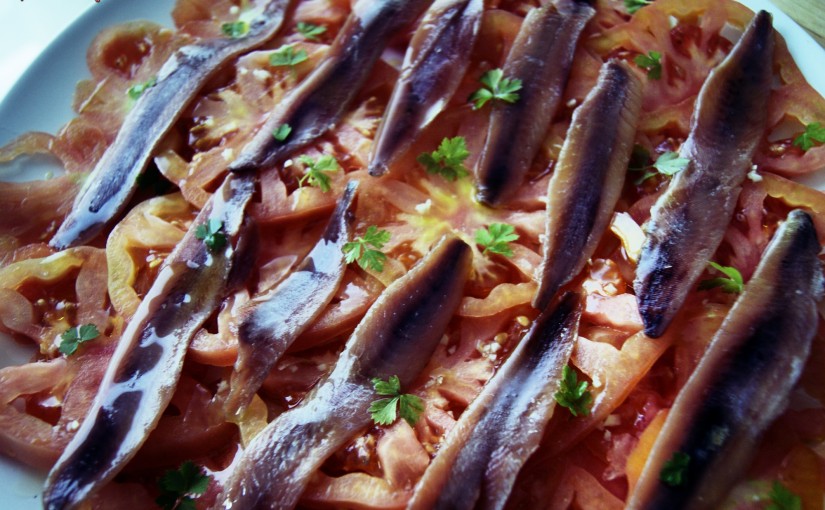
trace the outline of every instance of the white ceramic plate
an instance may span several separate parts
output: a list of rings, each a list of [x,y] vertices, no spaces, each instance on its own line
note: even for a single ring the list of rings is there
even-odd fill
[[[28,131],[36,130],[54,133],[73,116],[71,106],[75,83],[88,76],[85,60],[86,49],[100,30],[113,24],[136,19],[146,19],[170,26],[173,0],[105,1],[94,3],[90,0],[30,0],[0,7],[0,67],[8,76],[8,69],[25,61],[32,48],[46,48],[4,97],[7,84],[0,82],[0,146]],[[825,51],[797,25],[767,0],[739,0],[754,10],[764,9],[774,13],[774,25],[784,36],[794,57],[808,80],[821,94],[825,95]],[[4,489],[2,508],[9,510],[33,510],[41,508],[40,496],[44,475],[0,455],[0,476]],[[0,167],[0,180],[28,180],[40,178],[47,172],[56,170],[47,161],[28,159]],[[26,363],[34,350],[21,347],[0,333],[0,367]],[[67,26],[66,30],[49,43],[59,30]]]

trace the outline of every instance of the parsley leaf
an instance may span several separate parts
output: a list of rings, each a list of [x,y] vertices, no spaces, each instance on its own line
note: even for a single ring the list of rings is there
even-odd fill
[[[196,228],[195,235],[197,239],[202,240],[207,247],[213,252],[218,250],[224,246],[227,240],[224,232],[223,231],[223,222],[215,219],[210,219],[205,223],[200,225]]]
[[[474,103],[473,109],[481,109],[488,101],[496,99],[511,103],[515,103],[520,97],[517,91],[521,90],[523,82],[519,79],[514,79],[504,78],[502,69],[494,69],[484,73],[480,79],[483,87],[472,93],[468,100]]]
[[[319,35],[325,33],[327,29],[325,26],[321,26],[310,23],[304,22],[298,22],[296,26],[296,30],[307,39],[312,40],[317,40]]]
[[[624,0],[624,4],[626,9],[630,14],[634,14],[640,9],[644,7],[653,3],[652,1],[648,0]]]
[[[357,237],[354,241],[344,244],[343,251],[346,256],[345,259],[347,263],[357,262],[362,269],[371,269],[379,272],[383,271],[383,264],[386,259],[386,255],[380,251],[383,247],[390,239],[390,233],[385,230],[380,230],[374,225],[368,227],[363,237]]]
[[[439,174],[447,180],[452,181],[469,175],[469,171],[463,164],[469,154],[464,137],[458,136],[451,139],[445,137],[440,144],[437,150],[430,153],[423,153],[418,156],[417,161],[425,167],[428,173],[433,174]]]
[[[81,326],[70,328],[61,335],[62,340],[59,346],[59,351],[67,356],[75,353],[81,343],[92,340],[100,336],[100,333],[95,324],[86,324]]]
[[[514,226],[507,224],[493,223],[486,229],[478,229],[475,233],[475,242],[484,248],[483,254],[490,252],[503,255],[507,257],[512,257],[513,253],[508,244],[520,238],[515,232]]]
[[[291,44],[282,46],[269,55],[269,63],[274,66],[294,66],[309,59],[307,53],[304,49],[298,49],[296,52],[294,45]]]
[[[712,261],[708,263],[712,268],[723,273],[726,277],[719,277],[711,279],[702,280],[699,285],[698,290],[707,290],[720,287],[723,292],[728,293],[741,293],[744,287],[744,282],[740,271],[733,267],[722,266]]]
[[[637,55],[634,59],[634,63],[647,71],[647,75],[650,79],[657,80],[661,78],[662,71],[661,58],[661,52],[651,51],[646,55]]]
[[[683,170],[689,165],[691,159],[679,157],[678,153],[670,151],[663,154],[651,165],[647,165],[643,162],[641,167],[633,167],[640,162],[649,160],[649,153],[643,148],[638,145],[639,151],[634,146],[634,152],[631,160],[631,164],[628,169],[632,171],[645,172],[634,183],[638,185],[657,175],[662,175],[670,177]]]
[[[690,461],[690,455],[677,451],[672,456],[665,464],[660,473],[659,477],[662,482],[672,487],[677,487],[682,485],[685,480],[685,472],[689,465]]]
[[[592,396],[588,389],[589,385],[587,381],[578,381],[577,372],[568,366],[564,366],[562,373],[559,390],[553,395],[558,404],[569,409],[573,416],[586,416],[590,414],[590,408],[592,401]]]
[[[801,498],[792,492],[779,481],[774,481],[769,497],[771,502],[766,508],[766,510],[802,510]]]
[[[210,477],[204,474],[201,468],[190,461],[185,461],[178,470],[169,470],[162,477],[159,482],[161,493],[155,502],[165,510],[195,510],[195,498],[205,493],[210,481]]]
[[[371,380],[376,392],[380,395],[391,397],[374,401],[369,407],[369,411],[375,423],[379,425],[389,425],[395,422],[398,414],[413,427],[424,409],[423,401],[417,396],[410,394],[401,394],[400,381],[397,376],[391,376],[386,382],[376,377]]]
[[[244,21],[237,21],[233,22],[229,22],[221,24],[221,30],[224,35],[231,38],[240,38],[244,36],[248,33],[249,29],[249,24]]]
[[[277,129],[273,131],[273,135],[276,140],[282,142],[286,140],[292,131],[292,127],[287,124],[281,124]]]
[[[810,149],[815,145],[825,143],[825,128],[818,122],[805,125],[805,131],[793,140],[793,145],[800,147],[804,152]]]
[[[130,99],[136,100],[140,98],[146,90],[156,85],[157,83],[157,77],[153,77],[143,83],[132,85],[127,91],[127,94]]]
[[[326,172],[335,172],[341,169],[336,159],[330,155],[326,154],[315,160],[308,156],[304,155],[299,156],[298,159],[305,167],[305,175],[298,180],[299,187],[302,187],[305,181],[310,185],[318,187],[324,192],[330,191],[330,178]]]

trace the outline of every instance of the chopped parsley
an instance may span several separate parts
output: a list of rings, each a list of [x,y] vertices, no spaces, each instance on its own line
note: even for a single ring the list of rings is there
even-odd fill
[[[779,481],[774,481],[771,492],[769,493],[770,503],[766,508],[766,510],[802,510],[801,498],[792,492]]]
[[[418,156],[417,161],[425,167],[427,172],[431,174],[438,174],[447,180],[452,181],[469,175],[469,171],[463,164],[469,154],[464,137],[458,136],[451,139],[445,137],[440,144],[437,150],[430,153],[423,153]]]
[[[637,55],[634,59],[634,63],[647,71],[647,75],[650,79],[657,80],[661,78],[662,71],[661,56],[661,52],[651,51],[646,55]]]
[[[387,382],[377,378],[373,378],[372,383],[377,394],[390,397],[373,401],[369,408],[370,413],[374,422],[379,425],[390,425],[396,421],[398,414],[413,427],[424,409],[423,400],[415,395],[401,393],[400,382],[398,376],[390,376]]]
[[[589,385],[587,381],[578,381],[577,372],[566,365],[563,369],[559,389],[554,395],[556,402],[560,405],[569,409],[573,416],[586,416],[590,414],[590,409],[592,401],[592,395],[588,389]]]
[[[678,487],[684,484],[686,472],[690,462],[690,455],[677,451],[672,456],[665,464],[660,472],[659,478],[665,484],[672,487]]]
[[[489,252],[499,254],[508,257],[512,257],[513,253],[508,244],[519,239],[519,235],[515,234],[515,230],[513,226],[508,224],[492,223],[488,228],[475,230],[475,242],[483,248],[483,255]]]
[[[326,32],[327,28],[323,26],[305,22],[298,22],[296,26],[296,30],[304,37],[309,40],[317,40],[319,36]]]
[[[292,127],[288,124],[283,124],[273,131],[273,137],[278,141],[283,142],[288,138],[292,131]]]
[[[624,4],[626,9],[629,14],[634,14],[640,9],[644,7],[653,3],[651,0],[624,0]]]
[[[202,469],[189,460],[182,464],[178,470],[168,470],[159,481],[160,495],[155,501],[163,510],[196,510],[195,499],[205,493],[210,481],[210,477],[204,473]]]
[[[146,90],[156,85],[157,83],[157,77],[153,77],[145,82],[131,86],[127,91],[128,97],[134,100],[136,100],[140,98]]]
[[[484,73],[480,79],[483,86],[477,90],[470,96],[468,100],[474,103],[473,109],[481,109],[489,100],[500,100],[509,103],[515,103],[520,97],[517,92],[522,89],[522,81],[519,79],[513,79],[505,78],[502,69],[494,69]]]
[[[815,145],[825,143],[825,128],[819,122],[815,122],[806,125],[803,133],[795,137],[792,144],[800,148],[804,151],[811,149]]]
[[[196,228],[195,235],[197,239],[202,240],[209,250],[214,252],[223,247],[226,243],[227,239],[223,229],[223,222],[215,219],[209,219],[208,221],[200,225]]]
[[[326,174],[329,172],[335,172],[341,169],[336,159],[330,155],[325,154],[316,160],[306,155],[302,155],[298,157],[298,161],[304,165],[305,173],[298,181],[299,187],[302,187],[305,181],[312,186],[318,187],[321,191],[326,192],[330,191],[330,177]]]
[[[666,152],[660,156],[652,165],[648,165],[649,155],[645,149],[640,146],[636,146],[631,160],[630,171],[644,172],[641,176],[634,181],[635,185],[640,185],[649,179],[657,175],[661,175],[670,177],[683,170],[689,165],[691,159],[679,157],[678,153],[670,151]],[[639,166],[633,166],[639,164],[640,161],[645,161]]]
[[[308,58],[307,52],[303,49],[296,50],[294,44],[291,44],[282,46],[269,55],[269,63],[274,66],[294,66],[307,60]]]
[[[357,262],[362,269],[371,269],[379,272],[383,271],[384,263],[386,260],[386,255],[380,251],[390,239],[390,233],[385,230],[380,230],[374,225],[368,227],[363,237],[357,237],[354,241],[346,243],[343,247],[345,258],[347,263]]]
[[[709,266],[725,275],[724,277],[719,277],[710,279],[702,280],[699,285],[699,290],[707,290],[719,287],[724,293],[742,293],[744,286],[744,282],[740,271],[733,267],[722,266],[710,260]]]
[[[244,37],[248,33],[249,29],[249,25],[246,21],[239,21],[223,23],[221,26],[222,33],[226,36],[234,39]]]
[[[81,343],[95,339],[101,335],[95,324],[86,324],[84,325],[70,328],[61,335],[61,342],[59,346],[59,351],[67,356],[75,353]]]

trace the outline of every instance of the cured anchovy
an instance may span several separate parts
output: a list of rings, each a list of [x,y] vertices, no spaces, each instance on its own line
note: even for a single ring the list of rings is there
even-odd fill
[[[469,274],[472,256],[470,247],[454,236],[443,240],[410,272],[389,286],[368,312],[351,337],[332,372],[301,405],[282,414],[267,426],[252,442],[237,465],[217,503],[220,508],[267,509],[290,509],[295,506],[310,477],[328,457],[372,422],[367,407],[377,398],[370,379],[397,376],[403,389],[413,383],[430,359],[462,297],[464,284]]]
[[[168,258],[120,339],[88,415],[49,475],[43,499],[45,510],[74,509],[90,494],[110,481],[134,455],[157,424],[176,387],[189,341],[229,291],[228,284],[233,275],[235,258],[243,255],[235,248],[241,236],[245,209],[255,190],[255,176],[228,177],[196,219],[185,236]],[[196,237],[196,228],[210,220],[219,221],[227,243],[215,249]]]
[[[293,151],[310,143],[330,129],[338,122],[363,85],[391,37],[418,17],[432,0],[358,0],[351,13],[332,45],[326,57],[295,89],[291,90],[271,114],[255,136],[230,165],[230,170],[235,172],[255,170],[261,167],[275,163]],[[279,141],[272,134],[283,126],[288,126],[290,131],[286,139]]]
[[[410,43],[399,79],[395,86],[384,116],[376,134],[370,158],[369,173],[374,176],[380,176],[388,170],[388,166],[410,146],[418,133],[431,123],[444,108],[455,92],[469,65],[470,57],[479,29],[484,8],[484,0],[437,0],[426,13]]]
[[[120,215],[137,187],[137,178],[145,170],[154,151],[197,93],[226,62],[264,43],[275,35],[281,26],[290,0],[269,0],[262,13],[250,22],[248,34],[240,38],[207,40],[180,48],[168,59],[159,72],[156,83],[145,90],[125,119],[114,141],[86,179],[73,204],[72,209],[50,242],[51,247],[59,250],[85,243],[93,238],[110,222]]]
[[[820,246],[811,217],[795,209],[777,231],[756,271],[713,339],[696,369],[674,402],[630,500],[628,508],[688,508],[692,509],[715,508],[731,487],[742,475],[761,435],[786,406],[789,394],[799,378],[817,329],[817,301],[822,298],[823,276],[819,258]],[[682,458],[681,483],[666,483],[660,479],[664,464],[678,453]]]
[[[457,422],[417,486],[407,509],[500,509],[504,507],[520,470],[527,459],[538,447],[547,424],[553,414],[556,403],[553,395],[573,349],[581,313],[581,295],[567,292],[555,308],[542,313],[505,364],[474,401]]]
[[[248,405],[273,366],[295,340],[318,316],[332,299],[344,276],[346,265],[343,247],[351,238],[354,218],[353,206],[358,182],[350,181],[321,239],[301,263],[286,279],[265,295],[247,304],[239,314],[242,318],[238,327],[238,355],[225,408],[230,416]]]
[[[662,335],[684,302],[688,293],[704,270],[721,242],[738,200],[742,184],[751,166],[753,155],[765,129],[767,116],[766,106],[771,91],[774,39],[770,15],[762,10],[753,19],[726,59],[710,74],[699,94],[689,137],[681,148],[680,155],[690,160],[688,166],[678,173],[651,210],[651,218],[645,230],[647,235],[638,263],[634,287],[646,335],[656,338]]]
[[[522,89],[518,91],[519,99],[513,103],[494,101],[486,140],[476,172],[478,183],[477,200],[489,205],[499,205],[507,201],[520,186],[540,147],[560,102],[572,65],[575,47],[584,27],[596,11],[587,0],[557,0],[556,4],[550,4],[531,10],[526,17],[506,61],[503,71],[506,78],[522,80]]]
[[[635,135],[641,105],[642,83],[627,65],[616,60],[610,60],[602,66],[597,84],[574,114],[566,139],[549,184],[545,235],[540,284],[532,304],[539,310],[544,310],[559,289],[581,271],[585,263],[593,254],[608,224],[622,189]]]

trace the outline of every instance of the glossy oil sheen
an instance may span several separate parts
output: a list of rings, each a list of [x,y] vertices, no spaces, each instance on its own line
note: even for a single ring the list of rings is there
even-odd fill
[[[238,326],[238,355],[225,408],[230,416],[248,405],[268,374],[270,370],[294,341],[320,314],[333,298],[344,276],[346,265],[343,247],[351,239],[354,219],[354,209],[357,181],[351,181],[342,195],[322,237],[306,257],[285,280],[261,297],[247,304],[239,313],[242,318]]]
[[[263,166],[273,164],[299,148],[310,143],[329,130],[338,122],[362,87],[391,37],[415,20],[426,8],[432,0],[359,0],[330,48],[326,57],[298,86],[289,92],[272,113],[256,135],[244,148],[235,161],[229,167],[234,172],[255,170]],[[284,125],[291,126],[291,132],[284,142],[276,140],[271,134]]]
[[[689,137],[681,148],[680,156],[691,160],[687,168],[677,174],[651,210],[651,218],[646,228],[647,236],[640,255],[634,287],[646,335],[653,337],[661,336],[675,316],[721,242],[737,203],[742,184],[752,164],[752,157],[765,129],[772,76],[774,37],[770,15],[761,10],[755,17],[725,60],[711,73],[700,92]]]
[[[641,106],[642,83],[628,66],[616,60],[611,60],[603,65],[596,85],[576,111],[548,187],[545,237],[539,287],[533,301],[533,306],[542,311],[560,288],[578,274],[593,254],[609,223],[623,186],[628,163],[632,149]]]
[[[327,457],[370,424],[369,404],[377,398],[370,380],[377,377],[385,380],[394,375],[400,379],[402,391],[409,387],[426,365],[460,302],[472,259],[471,248],[458,238],[450,237],[443,240],[406,275],[390,285],[370,309],[351,337],[330,375],[299,405],[276,418],[253,440],[233,472],[216,504],[216,508],[269,509],[293,509],[310,478]]]
[[[245,37],[234,39],[213,39],[182,47],[173,54],[160,70],[155,85],[146,89],[124,120],[115,140],[89,175],[77,196],[70,212],[50,242],[54,249],[63,249],[89,242],[107,225],[121,214],[137,187],[137,178],[146,168],[153,153],[166,134],[201,88],[227,61],[262,44],[274,36],[281,26],[289,0],[270,0],[261,15],[251,21],[249,31]]]
[[[436,457],[418,484],[407,508],[416,510],[445,509],[500,509],[504,507],[521,467],[538,446],[556,405],[553,395],[573,349],[581,313],[581,295],[568,292],[553,309],[540,315],[514,352],[461,417],[449,434]]]
[[[120,339],[88,415],[49,475],[44,496],[44,507],[49,510],[76,508],[83,499],[113,478],[134,455],[157,424],[177,385],[185,353],[192,336],[214,310],[226,293],[236,251],[232,243],[239,235],[246,206],[254,193],[255,178],[251,175],[228,178],[200,213],[183,239],[169,257]],[[228,241],[225,247],[213,253],[194,234],[196,227],[211,218],[222,221]]]
[[[628,504],[630,509],[714,509],[747,469],[747,465],[763,433],[783,410],[806,362],[817,327],[817,302],[822,298],[823,274],[818,255],[821,249],[813,223],[807,213],[795,209],[781,226],[768,246],[756,271],[710,344],[699,364],[674,403]],[[664,463],[677,451],[690,455],[682,486],[672,487],[658,480]]]

